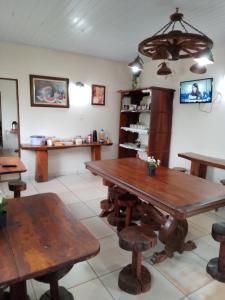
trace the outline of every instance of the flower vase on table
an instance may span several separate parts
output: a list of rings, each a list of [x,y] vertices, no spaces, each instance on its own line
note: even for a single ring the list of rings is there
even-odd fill
[[[148,157],[147,162],[147,175],[150,176],[155,176],[156,170],[156,169],[160,164],[160,160],[157,160],[153,157]]]
[[[7,220],[7,212],[5,208],[6,206],[6,200],[4,196],[0,193],[0,229],[6,226]]]

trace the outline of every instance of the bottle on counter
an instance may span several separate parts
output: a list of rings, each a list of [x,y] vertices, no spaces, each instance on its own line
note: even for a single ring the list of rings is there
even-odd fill
[[[75,139],[75,144],[78,145],[82,145],[82,137],[81,136],[77,136]]]
[[[88,134],[87,139],[87,143],[91,144],[93,140],[92,138],[92,134]]]
[[[105,134],[104,129],[100,129],[99,136],[99,143],[102,143],[102,145],[105,141]]]
[[[95,130],[93,130],[93,142],[97,142],[97,131]]]

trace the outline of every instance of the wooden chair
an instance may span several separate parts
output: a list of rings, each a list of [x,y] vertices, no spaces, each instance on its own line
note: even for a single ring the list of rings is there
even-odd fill
[[[14,198],[17,198],[21,196],[21,191],[27,190],[26,189],[26,183],[20,180],[12,180],[8,182],[8,184],[9,190],[14,192]]]
[[[225,282],[225,222],[220,222],[222,223],[217,223],[213,224],[212,229],[212,235],[213,239],[220,243],[219,257],[211,259],[208,263],[207,266],[207,272],[215,279],[221,282]]]
[[[123,249],[128,251],[132,251],[132,263],[123,268],[119,274],[118,286],[124,291],[131,294],[139,294],[145,292],[149,290],[151,286],[151,277],[150,273],[147,268],[142,265],[142,256],[141,252],[145,251],[155,246],[157,240],[157,236],[151,229],[148,225],[142,226],[132,226],[124,228],[123,230],[119,232],[119,246]]]
[[[62,300],[64,299],[69,300],[73,300],[74,298],[72,294],[66,289],[63,287],[59,287],[58,285],[58,281],[62,278],[71,270],[73,266],[70,265],[70,266],[62,268],[54,272],[35,278],[37,281],[50,284],[50,290],[43,294],[40,298],[40,300]]]

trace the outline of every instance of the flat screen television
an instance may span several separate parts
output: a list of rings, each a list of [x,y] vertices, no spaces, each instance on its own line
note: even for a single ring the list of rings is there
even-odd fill
[[[199,103],[211,103],[212,101],[212,86],[213,78],[207,78],[205,79],[201,79],[188,81],[180,82],[180,103],[184,104]]]

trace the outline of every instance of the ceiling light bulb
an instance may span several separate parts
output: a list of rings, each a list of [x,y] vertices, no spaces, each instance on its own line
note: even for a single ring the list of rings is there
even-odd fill
[[[137,73],[141,71],[141,68],[138,66],[132,66],[131,68],[133,73]]]
[[[143,61],[140,56],[138,56],[135,58],[136,59],[127,65],[131,68],[132,72],[132,73],[136,74],[142,71],[143,69]]]
[[[213,56],[211,50],[208,48],[206,48],[206,49],[201,52],[203,53],[199,53],[194,60],[195,61],[201,66],[210,65],[208,64],[213,64],[214,62]]]
[[[213,64],[213,61],[209,60],[208,57],[204,56],[205,57],[202,57],[194,59],[200,66],[204,66],[209,64]]]

